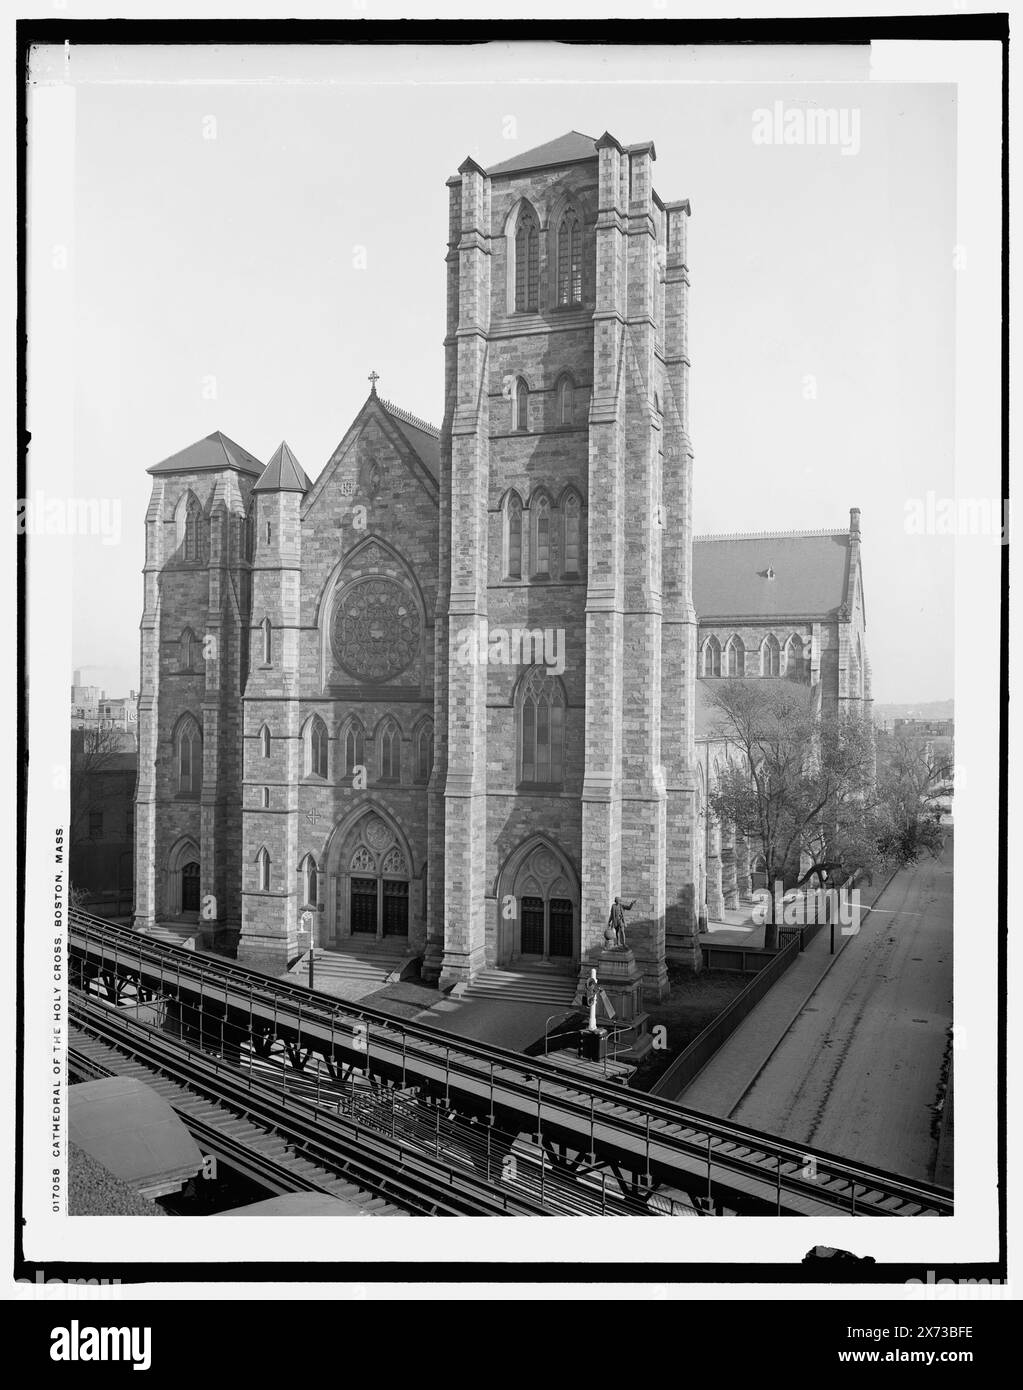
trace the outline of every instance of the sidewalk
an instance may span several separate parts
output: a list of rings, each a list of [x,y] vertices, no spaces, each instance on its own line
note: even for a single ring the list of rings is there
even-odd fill
[[[766,927],[762,924],[755,924],[752,920],[753,902],[743,904],[739,909],[723,909],[720,920],[709,921],[705,932],[699,934],[700,944],[709,945],[737,944],[750,948],[763,947]]]
[[[713,1057],[676,1102],[692,1109],[722,1118],[730,1116],[784,1038],[794,1022],[852,937],[842,935],[840,927],[835,927],[835,954],[830,956],[830,929],[825,925]],[[861,898],[864,921],[894,877],[893,873],[877,887],[863,890]],[[728,932],[715,932],[712,938],[716,943],[728,939]],[[756,943],[747,936],[738,938],[752,945]]]

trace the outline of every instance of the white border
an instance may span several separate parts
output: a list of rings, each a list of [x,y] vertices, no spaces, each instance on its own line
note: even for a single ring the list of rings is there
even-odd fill
[[[869,1223],[870,1251],[878,1258],[921,1261],[990,1259],[995,1255],[990,1236],[994,1188],[994,925],[997,915],[993,859],[998,772],[994,718],[998,695],[994,660],[985,668],[965,659],[957,661],[957,758],[970,772],[957,807],[957,858],[971,869],[957,876],[956,921],[980,925],[956,933],[956,1018],[967,1031],[970,1084],[956,1083],[958,1173],[973,1150],[982,1165],[959,1195],[958,1215],[950,1221]],[[957,326],[957,478],[970,495],[998,496],[1000,487],[997,423],[1000,417],[998,372],[1000,168],[990,160],[999,143],[1001,54],[999,45],[881,43],[872,52],[872,78],[887,81],[956,81],[959,86],[959,177],[956,190],[960,242],[969,247],[969,277],[960,278]],[[152,1261],[155,1237],[170,1262],[196,1259],[196,1223],[138,1222],[119,1218],[60,1221],[60,1232],[38,1226],[39,1213],[26,1204],[28,1257],[96,1259]],[[745,1218],[685,1227],[685,1261],[798,1261],[812,1243],[850,1245],[848,1220],[797,1221]],[[54,557],[43,574],[31,567],[32,602],[46,618],[32,624],[28,638],[33,729],[66,729],[69,637],[62,619],[69,578]],[[508,1221],[492,1232],[471,1221],[445,1225],[444,1258],[557,1261],[559,1250],[575,1261],[606,1257],[604,1222],[545,1223],[542,1255],[534,1222]],[[344,1225],[345,1253],[339,1252],[336,1228],[309,1230],[312,1222],[278,1220],[273,1227],[275,1259],[437,1259],[436,1230],[426,1226],[419,1236],[402,1221],[366,1229],[363,1222]],[[971,569],[956,575],[957,650],[997,652],[998,548],[971,547]],[[59,391],[33,412],[34,455],[52,487],[72,458]],[[53,801],[37,756],[32,771],[29,887],[45,881],[46,828],[61,802]],[[215,1259],[265,1258],[266,1228],[231,1221],[231,1252],[223,1222],[211,1217],[203,1227],[202,1244]],[[30,258],[32,350],[52,364],[44,336],[49,313],[54,346],[60,342],[58,300],[48,302]],[[30,190],[34,257],[48,244],[45,215],[68,223],[67,208],[41,206],[42,193],[59,202],[53,163]],[[658,1262],[678,1258],[678,1239],[633,1222],[631,1259],[649,1263],[654,1281]],[[25,963],[30,979],[47,970],[44,935],[32,924],[27,936],[33,957]],[[33,1070],[41,1059],[27,1050],[40,1044],[26,1018],[26,1065]],[[33,160],[46,152],[42,116],[33,127]],[[258,6],[223,4],[219,14],[256,17]],[[670,17],[680,6],[636,7],[654,18]],[[383,18],[399,10],[374,3],[361,13]],[[327,7],[296,7],[292,14],[327,15]],[[806,14],[804,9],[775,4],[773,14]],[[227,1285],[205,1289],[205,1296],[230,1297]],[[57,161],[61,139],[54,129],[50,156]],[[589,17],[621,8],[587,6]],[[63,405],[70,410],[69,377],[64,377]],[[139,18],[152,13],[151,5],[130,7]],[[39,384],[30,379],[30,404],[35,405]]]

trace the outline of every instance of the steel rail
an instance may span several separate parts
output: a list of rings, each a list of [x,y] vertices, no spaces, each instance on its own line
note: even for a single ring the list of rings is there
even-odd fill
[[[576,1120],[591,1118],[595,1102],[600,1124],[624,1139],[626,1152],[634,1151],[636,1138],[643,1133],[649,1173],[650,1137],[689,1160],[705,1161],[709,1150],[719,1169],[772,1186],[778,1176],[784,1177],[787,1193],[860,1214],[892,1215],[891,1203],[917,1208],[912,1214],[949,1214],[953,1208],[949,1191],[863,1164],[853,1164],[806,1145],[793,1145],[731,1121],[723,1121],[660,1099],[588,1078],[570,1078],[544,1060],[477,1043],[468,1045],[424,1024],[410,1024],[379,1011],[272,977],[223,958],[191,951],[79,913],[71,913],[71,925],[90,960],[99,955],[100,967],[117,964],[127,971],[159,967],[165,983],[200,985],[201,998],[212,977],[221,983],[225,1011],[232,1007],[227,990],[230,983],[246,987],[250,1010],[254,1000],[278,1013],[283,999],[302,1009],[302,1033],[309,1038],[314,1024],[336,1031],[339,1017],[372,1032],[377,1060],[400,1040],[404,1065],[417,1062],[427,1072],[438,1067],[437,1049],[444,1050],[444,1076],[449,1086],[452,1073],[470,1082],[479,1082],[481,1062],[501,1071],[499,1086],[535,1111],[542,1081],[548,1082],[548,1101]],[[354,1036],[338,1039],[344,1051],[352,1051]],[[176,967],[168,982],[162,964],[170,959]],[[664,1125],[683,1134],[668,1134]]]
[[[298,1191],[316,1192],[336,1197],[338,1186],[348,1185],[355,1192],[374,1201],[384,1201],[336,1174],[329,1174],[322,1180],[299,1171],[187,1111],[177,1111],[181,1120],[200,1146],[204,1154],[211,1154],[243,1176],[255,1182],[266,1191],[276,1195],[284,1195]],[[80,1075],[98,1079],[118,1074],[110,1067],[71,1045],[67,1054],[69,1069]],[[357,1197],[346,1195],[339,1199],[359,1206]],[[405,1212],[392,1202],[388,1202],[391,1212]],[[364,1215],[377,1215],[371,1210]]]
[[[446,1173],[455,1161],[476,1181],[482,1182],[473,1169],[473,1161],[487,1173],[486,1194],[501,1193],[500,1210],[472,1214],[640,1215],[656,1214],[645,1201],[617,1192],[595,1191],[593,1182],[553,1168],[548,1156],[521,1146],[520,1137],[449,1114],[445,1116],[443,1159]],[[414,1145],[419,1153],[439,1155],[435,1149],[441,1109],[439,1102],[431,1119],[405,1096],[400,1110],[396,1091],[361,1090],[357,1129],[360,1136],[370,1129],[391,1140]],[[191,1054],[187,1045],[166,1041],[149,1026],[122,1014],[115,1007],[85,995],[72,1000],[76,1022],[84,1021],[89,1032],[150,1068],[156,1065],[149,1053],[153,1048]],[[258,1078],[260,1087],[282,1105],[283,1116],[293,1115],[296,1099],[304,1100],[316,1116],[345,1114],[322,1106],[323,1091],[317,1083],[315,1095],[303,1072],[296,1072],[290,1090],[267,1058],[261,1060],[266,1073]],[[233,1075],[241,1086],[244,1073],[236,1063],[212,1063],[216,1075]],[[351,1098],[353,1123],[356,1117],[353,1093],[345,1083],[326,1088],[341,1101]],[[510,1184],[500,1157],[492,1159],[492,1148],[515,1160]],[[152,1042],[149,1052],[134,1045],[139,1036]],[[490,1177],[495,1164],[502,1177],[496,1184]],[[130,1042],[120,1042],[120,1034],[131,1033]],[[246,1084],[242,1093],[247,1102],[251,1085]],[[384,1102],[382,1095],[391,1095],[391,1107]],[[174,1070],[160,1064],[165,1075]],[[252,1107],[247,1103],[242,1107],[247,1115]],[[279,1131],[286,1118],[275,1126]]]
[[[430,1157],[415,1153],[358,1123],[293,1097],[282,1107],[278,1090],[232,1075],[225,1065],[175,1042],[155,1037],[143,1026],[117,1015],[113,1008],[71,998],[68,1013],[75,1024],[109,1046],[258,1125],[285,1137],[300,1155],[337,1172],[340,1177],[420,1215],[546,1215],[545,1211],[526,1195],[498,1190],[469,1171],[455,1171]]]

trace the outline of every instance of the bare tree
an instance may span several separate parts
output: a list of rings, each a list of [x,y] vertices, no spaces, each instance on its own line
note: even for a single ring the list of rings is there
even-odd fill
[[[819,712],[813,690],[797,684],[736,679],[717,683],[712,700],[718,712],[718,735],[740,753],[739,764],[728,767],[708,799],[717,818],[731,822],[764,855],[768,884],[804,882],[816,875],[822,884],[847,881],[853,861],[865,858],[871,839],[868,822],[868,802],[873,776],[873,750],[871,729],[857,715]],[[765,942],[769,948],[778,944],[773,895]],[[800,878],[799,863],[803,854],[810,857],[810,868]]]
[[[879,851],[885,860],[901,864],[913,864],[924,854],[938,855],[945,844],[939,803],[947,794],[952,778],[952,760],[950,754],[934,751],[930,744],[910,737],[879,741],[879,762],[877,802]]]
[[[70,843],[74,844],[88,837],[89,815],[123,799],[123,794],[114,777],[109,775],[118,770],[118,758],[127,751],[122,733],[114,728],[72,730],[70,777]]]

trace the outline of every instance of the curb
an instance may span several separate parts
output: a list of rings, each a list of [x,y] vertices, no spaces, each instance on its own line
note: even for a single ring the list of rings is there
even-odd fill
[[[729,1119],[749,1092],[787,1036],[793,1024],[845,949],[844,943],[834,954],[828,958],[828,963],[797,1007],[777,1040],[762,1061],[738,1097],[721,1119]],[[863,914],[864,922],[894,880],[900,869],[896,868],[889,875]],[[706,1068],[704,1067],[694,1076],[690,1085],[694,1083]],[[676,1104],[684,1104],[685,1092],[677,1098]],[[706,1065],[710,1065],[718,1054],[717,1051],[708,1061]],[[845,937],[842,942],[847,943],[853,938]],[[765,997],[764,1003],[770,996],[769,992]],[[724,1039],[726,1043],[731,1039]]]

